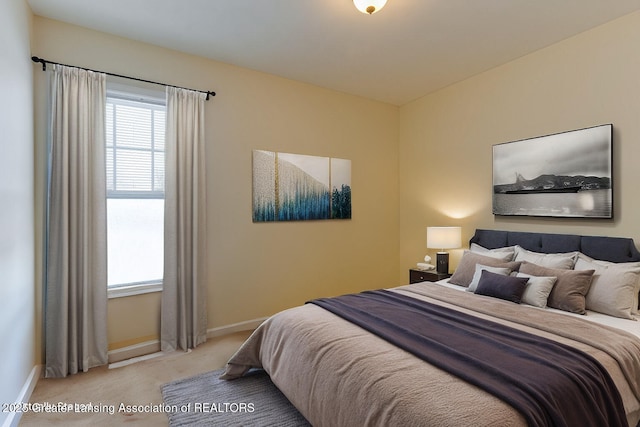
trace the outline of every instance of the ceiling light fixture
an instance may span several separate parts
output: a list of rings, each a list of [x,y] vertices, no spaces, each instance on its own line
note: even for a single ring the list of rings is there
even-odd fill
[[[363,13],[368,14],[372,14],[377,12],[383,8],[388,0],[353,0],[354,4],[357,9]]]

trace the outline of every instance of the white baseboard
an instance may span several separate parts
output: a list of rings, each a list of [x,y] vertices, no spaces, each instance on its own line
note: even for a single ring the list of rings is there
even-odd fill
[[[42,365],[37,365],[32,369],[15,402],[18,403],[28,403],[39,378],[40,378],[42,370]],[[17,411],[13,412],[10,412],[8,416],[3,423],[3,427],[17,427],[21,418],[22,412]]]
[[[151,340],[145,342],[129,346],[114,350],[108,352],[108,363],[112,364],[126,360],[158,352],[160,351],[160,340]],[[264,317],[236,323],[219,327],[208,329],[207,334],[208,339],[242,331],[248,331],[256,328],[268,317]]]
[[[109,362],[108,369],[114,369],[126,366],[142,361],[147,360],[158,357],[162,356],[166,353],[160,351],[152,353],[135,357],[112,363]]]
[[[140,343],[114,350],[108,351],[108,363],[111,364],[123,361],[129,359],[153,353],[160,351],[160,340],[152,340]]]
[[[242,331],[247,331],[256,329],[257,327],[267,319],[267,317],[262,317],[264,318],[259,318],[241,322],[223,326],[221,327],[212,328],[207,330],[207,338],[212,338],[224,335]]]

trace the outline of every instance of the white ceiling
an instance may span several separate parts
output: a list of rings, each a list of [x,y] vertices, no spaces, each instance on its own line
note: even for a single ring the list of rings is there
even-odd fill
[[[640,0],[389,0],[384,10],[370,16],[358,12],[350,0],[117,0],[99,1],[77,0],[27,0],[35,14],[97,30],[332,89],[398,105],[404,104],[433,91],[469,77],[639,9]],[[44,52],[36,52],[48,60],[56,61]]]

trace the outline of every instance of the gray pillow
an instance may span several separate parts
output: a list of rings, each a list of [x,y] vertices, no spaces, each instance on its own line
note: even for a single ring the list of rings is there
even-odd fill
[[[582,270],[595,269],[595,271],[590,289],[586,296],[586,309],[595,311],[621,318],[632,319],[638,299],[638,283],[640,275],[640,263],[636,262],[626,263],[614,263],[594,260],[581,256],[576,263],[575,270]]]
[[[463,255],[458,266],[449,281],[451,283],[466,287],[472,282],[476,264],[480,264],[492,267],[505,267],[511,269],[511,271],[517,271],[521,263],[515,262],[505,262],[499,259],[474,253],[469,251],[464,251]]]
[[[517,303],[520,303],[523,294],[527,285],[528,279],[511,276],[500,275],[483,269],[475,294],[482,295],[498,298]]]
[[[470,247],[470,251],[483,255],[498,258],[504,261],[513,261],[515,253],[515,248],[514,246],[491,249],[488,249],[482,246],[475,243],[471,243]]]
[[[504,267],[493,267],[487,266],[480,264],[476,264],[475,271],[473,278],[469,285],[465,290],[471,292],[475,292],[476,289],[481,277],[482,271],[489,271],[493,273],[504,275],[508,275],[511,273],[511,269]]]
[[[541,253],[530,251],[516,245],[515,250],[514,261],[525,261],[542,266],[551,268],[568,269],[573,269],[575,263],[579,252],[561,253],[554,253],[550,254],[546,253]]]
[[[557,280],[551,292],[547,301],[549,307],[556,308],[565,311],[581,314],[586,314],[586,304],[585,297],[590,287],[593,275],[596,270],[570,270],[551,268],[541,266],[524,261],[520,267],[519,272],[535,276],[557,277]]]
[[[524,277],[528,278],[528,283],[526,288],[522,297],[522,303],[527,304],[541,308],[546,308],[548,297],[553,287],[557,280],[557,277],[549,276],[551,277],[540,277],[518,272],[515,277]]]

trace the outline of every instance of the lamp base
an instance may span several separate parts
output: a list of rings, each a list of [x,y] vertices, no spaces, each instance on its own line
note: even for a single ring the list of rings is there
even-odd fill
[[[436,269],[437,273],[446,274],[448,274],[449,268],[449,253],[447,252],[437,252],[436,267]]]

